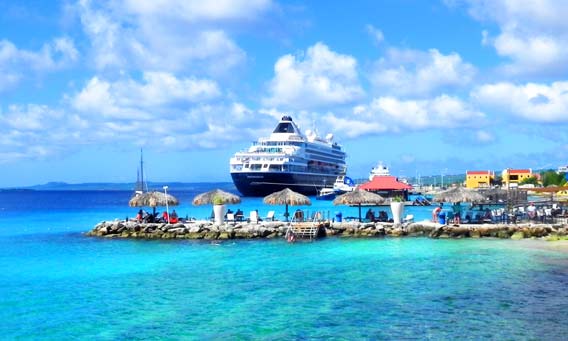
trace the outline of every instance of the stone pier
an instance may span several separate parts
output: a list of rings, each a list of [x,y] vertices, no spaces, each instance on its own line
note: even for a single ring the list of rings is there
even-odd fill
[[[534,238],[565,239],[568,234],[568,226],[564,224],[479,224],[442,225],[426,221],[406,224],[345,222],[340,223],[324,222],[316,222],[319,229],[318,237],[331,236],[354,238],[359,238],[421,236],[433,238],[496,238],[513,239]],[[110,221],[98,223],[91,231],[85,233],[89,236],[112,238],[172,239],[203,239],[210,240],[274,238],[284,238],[290,223],[276,221],[272,222],[251,223],[241,222],[217,225],[207,221],[192,221],[174,224],[158,223],[139,223],[131,221]]]

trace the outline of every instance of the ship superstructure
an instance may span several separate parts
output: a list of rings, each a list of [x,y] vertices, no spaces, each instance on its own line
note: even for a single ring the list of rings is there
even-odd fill
[[[290,116],[283,116],[269,138],[260,138],[245,151],[237,152],[230,160],[230,170],[233,181],[238,190],[245,196],[263,196],[285,188],[289,188],[297,192],[308,195],[316,194],[319,188],[332,186],[338,176],[346,173],[346,155],[339,144],[333,141],[333,135],[329,134],[323,139],[314,131],[307,131],[304,135]]]

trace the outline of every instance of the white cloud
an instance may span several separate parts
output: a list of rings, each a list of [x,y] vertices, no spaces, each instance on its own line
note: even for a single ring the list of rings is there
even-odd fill
[[[103,145],[107,144],[141,146],[149,146],[155,150],[171,151],[220,148],[229,148],[236,142],[247,141],[269,134],[275,122],[273,117],[266,113],[254,111],[239,102],[194,105],[189,109],[176,109],[176,115],[163,115],[163,107],[129,107],[115,98],[114,83],[92,79],[84,90],[68,101],[70,105],[82,104],[78,109],[73,106],[57,109],[42,105],[9,106],[5,112],[0,111],[0,164],[27,159],[41,159],[69,153],[81,145]],[[100,115],[96,111],[96,101],[100,101]]]
[[[372,25],[368,24],[366,27],[367,33],[372,37],[374,41],[377,45],[381,44],[384,40],[384,36],[383,32],[379,29],[376,28]]]
[[[460,87],[470,83],[476,71],[472,65],[463,61],[458,53],[444,55],[434,48],[426,52],[416,50],[392,48],[387,51],[387,56],[376,63],[369,79],[379,93],[384,94],[390,94],[402,96],[422,96],[430,94],[438,90],[453,87]]]
[[[281,106],[292,108],[308,108],[348,103],[362,96],[364,92],[358,81],[356,58],[331,51],[325,44],[320,42],[307,49],[305,59],[300,56],[286,55],[279,58],[274,67],[275,75],[269,85],[269,97],[264,99],[264,103],[268,105]]]
[[[253,19],[260,14],[269,9],[273,6],[271,0],[218,0],[214,1],[184,0],[139,1],[135,0],[127,0],[124,6],[133,12],[144,15],[162,15],[175,18],[182,18],[189,21],[232,20]]]
[[[480,143],[490,143],[495,141],[495,136],[489,132],[488,132],[484,130],[479,130],[475,132],[475,140]]]
[[[351,112],[310,112],[302,111],[293,113],[294,120],[310,128],[312,122],[316,122],[320,132],[331,132],[343,138],[356,138],[362,136],[389,133],[402,133],[410,131],[418,131],[457,128],[478,128],[486,124],[485,114],[477,110],[467,103],[458,98],[446,95],[441,95],[432,99],[418,100],[404,100],[390,96],[374,98],[370,103],[357,105],[353,107]]]
[[[256,20],[273,7],[271,1],[266,0],[244,1],[216,1],[212,2],[167,0],[146,2],[138,1],[94,3],[88,0],[80,0],[77,9],[85,32],[90,40],[92,57],[98,70],[138,68],[148,70],[191,71],[195,73],[214,75],[224,74],[241,64],[246,58],[246,54],[234,41],[228,31],[239,24]]]
[[[61,110],[52,109],[44,105],[28,104],[30,105],[12,105],[4,112],[0,111],[0,163],[12,162],[18,160],[43,158],[54,155],[61,151],[70,149],[83,142],[81,131],[88,131],[88,123],[75,114],[68,114]]]
[[[364,135],[388,132],[400,133],[411,130],[416,131],[432,129],[464,127],[481,124],[486,115],[472,108],[466,103],[457,98],[446,95],[442,95],[435,98],[426,100],[403,100],[393,97],[381,97],[373,99],[368,105],[360,105],[353,108],[353,112],[344,119],[327,115],[326,122],[334,122],[332,126],[341,131],[344,135],[352,138]]]
[[[109,118],[148,120],[155,118],[152,112],[167,115],[171,107],[189,103],[204,102],[220,96],[220,90],[215,82],[207,79],[185,78],[179,79],[171,74],[162,72],[147,72],[143,74],[143,83],[130,79],[121,80],[113,83],[94,77],[90,80],[84,89],[71,100],[72,105],[77,111],[98,113]]]
[[[491,21],[498,24],[500,32],[493,38],[486,29],[483,34],[483,43],[492,45],[500,56],[507,58],[511,61],[504,65],[504,69],[507,73],[515,75],[532,74],[558,74],[559,71],[565,74],[568,70],[565,61],[568,56],[568,25],[568,2],[552,0],[526,1],[503,0],[468,0],[470,14],[475,18],[481,21]]]
[[[446,95],[442,95],[435,98],[426,100],[402,100],[392,97],[382,97],[373,100],[370,106],[370,111],[382,119],[386,120],[391,129],[401,131],[405,129],[420,130],[434,128],[451,128],[455,127],[466,126],[477,120],[483,119],[485,115],[469,106],[458,98]]]
[[[21,49],[11,42],[7,40],[0,40],[0,91],[14,86],[23,78],[32,73],[38,74],[56,71],[66,68],[75,62],[78,58],[79,54],[74,45],[73,41],[68,38],[61,37],[54,39],[51,43],[46,43],[37,51]]]
[[[492,108],[501,110],[511,115],[521,117],[529,121],[536,122],[547,123],[560,122],[564,123],[568,122],[568,82],[555,82],[549,85],[544,84],[530,83],[522,85],[517,85],[507,82],[483,85],[472,91],[472,98],[476,100],[482,105]]]
[[[333,114],[329,113],[321,118],[326,124],[329,130],[350,138],[355,138],[360,136],[378,134],[386,132],[390,129],[384,123],[379,120],[369,120],[346,117],[339,117]]]

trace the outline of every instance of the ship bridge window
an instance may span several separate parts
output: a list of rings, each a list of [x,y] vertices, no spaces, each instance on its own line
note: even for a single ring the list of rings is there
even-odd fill
[[[261,165],[259,164],[252,164],[250,167],[250,169],[254,171],[255,170],[259,170],[261,169]]]
[[[287,122],[282,122],[281,124],[280,122],[273,132],[274,133],[293,133],[295,132],[294,128],[292,124]]]

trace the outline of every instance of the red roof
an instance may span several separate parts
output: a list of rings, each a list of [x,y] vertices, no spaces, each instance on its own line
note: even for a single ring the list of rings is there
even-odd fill
[[[398,181],[395,176],[375,176],[372,180],[359,186],[360,189],[367,190],[375,191],[382,190],[408,190],[412,189],[412,186]]]
[[[467,171],[466,174],[469,175],[491,175],[491,171]]]
[[[529,169],[508,169],[508,172],[509,174],[514,173],[531,173],[531,170]]]

